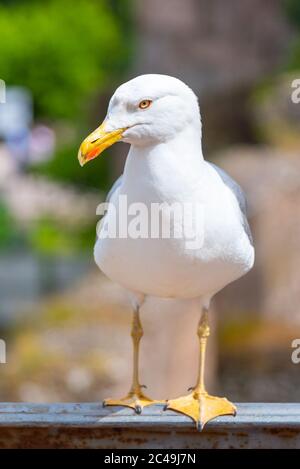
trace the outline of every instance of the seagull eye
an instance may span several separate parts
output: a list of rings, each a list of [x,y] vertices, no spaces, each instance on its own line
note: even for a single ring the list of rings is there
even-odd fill
[[[140,102],[138,107],[141,109],[147,109],[152,103],[152,101],[150,100],[143,100]]]

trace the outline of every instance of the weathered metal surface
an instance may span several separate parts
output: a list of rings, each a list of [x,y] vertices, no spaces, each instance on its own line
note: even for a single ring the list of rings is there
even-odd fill
[[[238,413],[236,417],[228,416],[219,417],[207,424],[203,432],[197,432],[192,421],[185,416],[169,411],[163,411],[163,406],[157,405],[145,408],[142,415],[136,415],[132,409],[103,408],[101,403],[65,404],[39,404],[1,403],[0,408],[0,448],[105,448],[109,449],[138,448],[152,449],[157,448],[171,449],[202,448],[300,448],[300,404],[281,404],[247,403],[237,404]]]

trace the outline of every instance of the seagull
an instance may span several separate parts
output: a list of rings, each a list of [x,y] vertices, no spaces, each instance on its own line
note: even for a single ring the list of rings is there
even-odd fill
[[[133,368],[132,385],[127,395],[120,399],[106,399],[103,405],[131,407],[139,414],[144,407],[159,402],[165,402],[165,408],[187,415],[195,422],[198,429],[202,430],[206,422],[219,415],[236,415],[236,407],[224,397],[211,396],[206,390],[204,376],[207,339],[210,333],[208,313],[212,297],[225,286],[244,275],[252,268],[254,261],[254,246],[246,215],[246,198],[241,188],[225,171],[204,159],[201,145],[202,127],[198,99],[192,90],[179,79],[165,75],[149,74],[139,76],[119,86],[111,98],[104,122],[82,142],[77,156],[82,166],[95,158],[115,142],[121,141],[130,144],[123,174],[114,184],[108,196],[106,212],[102,220],[94,250],[94,257],[97,265],[108,277],[128,290],[133,310],[131,335],[133,343]],[[199,363],[196,383],[186,395],[166,401],[155,401],[145,394],[139,378],[139,347],[143,332],[139,309],[149,297],[194,300],[199,306],[200,318],[197,333],[199,340]],[[116,218],[120,220],[124,199],[132,216],[141,205],[151,216],[153,206],[159,206],[163,223],[169,223],[169,237],[154,229],[156,236],[134,231],[135,235],[112,232],[107,236],[107,225],[113,226]],[[190,216],[181,217],[170,216],[170,207],[191,207],[187,211]],[[128,228],[133,219],[124,217]],[[192,238],[192,225],[198,227]],[[146,217],[139,216],[140,225]]]

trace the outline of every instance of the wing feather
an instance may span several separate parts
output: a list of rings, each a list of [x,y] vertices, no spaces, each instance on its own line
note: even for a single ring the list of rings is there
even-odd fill
[[[213,163],[208,162],[209,165],[214,168],[221,178],[226,186],[232,191],[236,198],[238,202],[242,216],[243,226],[248,237],[253,246],[253,239],[251,231],[249,225],[247,217],[247,200],[244,192],[237,182],[232,179],[225,171]]]

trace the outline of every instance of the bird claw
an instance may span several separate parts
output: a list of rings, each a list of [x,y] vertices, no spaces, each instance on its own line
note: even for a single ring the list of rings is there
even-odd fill
[[[142,412],[142,407],[140,405],[136,405],[135,408],[135,412],[140,415]]]

